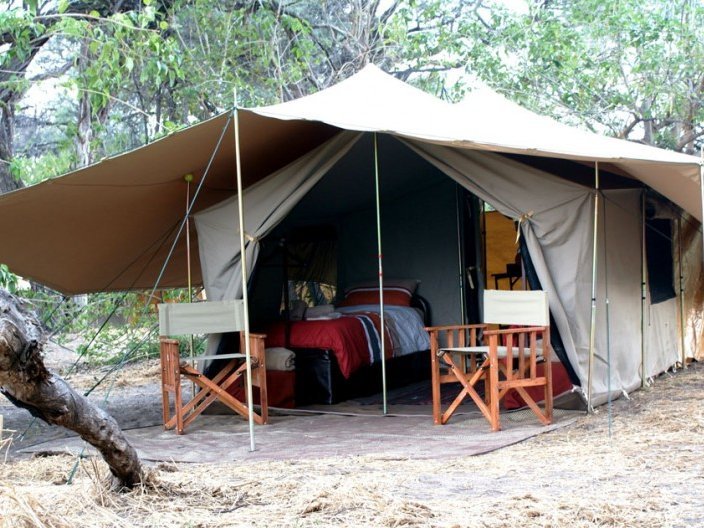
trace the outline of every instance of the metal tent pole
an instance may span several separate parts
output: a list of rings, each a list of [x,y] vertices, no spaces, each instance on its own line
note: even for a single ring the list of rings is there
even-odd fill
[[[646,347],[645,343],[646,337],[646,303],[647,299],[646,290],[646,250],[645,245],[646,225],[645,220],[646,210],[646,195],[644,189],[641,194],[641,388],[646,387]]]
[[[187,277],[188,299],[189,304],[193,302],[192,289],[191,251],[190,238],[190,186],[193,179],[193,174],[189,173],[184,176],[184,179],[187,185],[186,192],[186,222],[185,226],[187,262]],[[189,337],[189,352],[191,360],[191,365],[194,366],[195,337],[192,333]],[[194,382],[191,382],[192,397],[195,397],[196,393],[196,386]]]
[[[382,383],[383,405],[383,414],[387,415],[387,389],[386,368],[385,345],[385,328],[383,284],[383,259],[381,229],[380,198],[379,173],[378,148],[377,133],[375,132],[373,136],[374,151],[376,208],[377,239],[378,247],[378,266],[379,288],[380,320],[380,336]]]
[[[605,197],[604,204],[603,220],[602,223],[604,252],[604,281],[605,305],[606,327],[606,341],[607,363],[607,401],[608,423],[608,433],[610,439],[612,435],[612,425],[613,421],[611,389],[612,385],[612,376],[610,330],[610,309],[608,279],[608,251],[607,224],[608,204]]]
[[[684,299],[683,268],[682,257],[682,230],[681,215],[678,213],[677,220],[677,233],[678,255],[679,290],[678,292],[679,298],[680,332],[681,360],[681,365],[683,369],[687,369],[686,360],[685,340]]]
[[[467,324],[467,310],[466,305],[465,278],[464,260],[465,262],[464,249],[464,240],[462,224],[462,214],[463,210],[462,189],[458,184],[456,187],[456,219],[457,239],[458,261],[458,282],[460,293],[460,320],[463,324]]]
[[[595,349],[596,329],[596,312],[598,249],[598,221],[599,199],[599,169],[598,160],[595,163],[595,181],[593,227],[593,244],[592,267],[591,317],[590,326],[590,339],[588,365],[587,408],[588,413],[593,411],[592,399],[593,393],[593,369]]]
[[[240,255],[242,284],[245,352],[246,362],[246,376],[249,430],[250,442],[250,451],[255,451],[255,441],[254,434],[252,372],[249,319],[247,277],[247,270],[245,248],[245,228],[243,208],[243,188],[240,153],[239,120],[236,91],[235,94],[234,119],[235,153],[237,182],[238,204],[238,212],[240,247]]]
[[[186,235],[187,268],[188,301],[192,303],[192,283],[191,260],[190,231],[190,215],[189,211],[190,205],[190,185],[193,180],[193,174],[188,173],[183,177],[187,184],[186,195],[186,223],[185,227]]]

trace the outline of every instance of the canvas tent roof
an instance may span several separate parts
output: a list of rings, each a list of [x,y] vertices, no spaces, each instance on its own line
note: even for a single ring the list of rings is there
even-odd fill
[[[229,115],[222,115],[135,150],[35,186],[0,196],[0,260],[22,275],[68,293],[152,287],[167,256],[175,232],[185,212],[186,185],[182,176],[193,172],[196,186],[210,165],[195,210],[211,206],[232,194],[234,187],[234,137]],[[458,105],[447,104],[388,75],[371,65],[356,75],[324,91],[288,103],[240,111],[241,156],[246,186],[281,168],[336,134],[341,129],[384,132],[423,142],[454,147],[608,163],[654,188],[700,220],[702,216],[698,158],[579,131],[532,113],[490,92],[479,92]],[[160,283],[163,288],[185,284],[185,245],[181,239]],[[200,281],[200,268],[195,258],[194,282]]]

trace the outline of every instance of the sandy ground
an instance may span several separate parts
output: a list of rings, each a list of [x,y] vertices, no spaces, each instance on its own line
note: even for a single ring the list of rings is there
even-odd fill
[[[696,363],[686,370],[656,379],[653,386],[614,403],[611,414],[602,406],[597,414],[581,417],[575,424],[483,456],[448,456],[439,450],[436,460],[414,460],[380,455],[346,456],[315,459],[212,464],[160,464],[150,467],[148,481],[141,489],[121,494],[110,491],[105,484],[106,469],[102,461],[63,455],[28,459],[15,458],[0,465],[0,526],[360,526],[536,526],[543,527],[648,526],[704,526],[703,408],[700,403],[704,390],[704,367]],[[111,401],[127,398],[112,408],[119,419],[119,407],[158,396],[155,385],[156,363],[133,366],[115,384]],[[100,372],[83,371],[71,381],[78,386],[90,384]],[[74,466],[77,470],[70,486],[65,484]],[[16,411],[0,406],[7,419]],[[20,425],[19,413],[9,421]],[[143,412],[145,422],[154,418]]]

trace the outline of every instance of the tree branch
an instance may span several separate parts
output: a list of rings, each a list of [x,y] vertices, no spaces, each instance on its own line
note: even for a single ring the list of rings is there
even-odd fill
[[[46,338],[38,320],[28,312],[18,299],[4,290],[0,290],[0,390],[15,405],[26,409],[33,415],[51,424],[63,426],[76,432],[84,439],[99,450],[121,487],[131,488],[143,481],[141,464],[136,452],[126,439],[114,419],[103,410],[95,406],[83,396],[75,392],[64,380],[48,371],[43,363],[42,352]]]

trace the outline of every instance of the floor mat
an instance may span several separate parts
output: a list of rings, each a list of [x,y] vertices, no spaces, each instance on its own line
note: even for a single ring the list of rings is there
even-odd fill
[[[125,431],[127,437],[143,460],[206,463],[233,461],[284,460],[370,455],[408,459],[431,459],[477,455],[505,447],[570,424],[584,413],[558,412],[552,425],[542,427],[530,410],[502,414],[502,431],[491,432],[487,421],[476,413],[457,415],[445,426],[434,426],[430,416],[367,415],[313,414],[305,416],[273,416],[269,425],[255,427],[256,451],[249,452],[248,423],[237,416],[201,416],[180,436],[159,426]],[[44,454],[68,452],[78,455],[86,445],[79,437],[74,437],[42,443],[23,449],[24,453]],[[96,453],[88,447],[87,452]]]
[[[392,389],[387,392],[387,403],[390,405],[432,405],[432,389],[429,379],[399,388]],[[461,383],[449,383],[441,385],[441,400],[443,405],[448,405],[452,402],[462,389]],[[381,392],[373,395],[365,397],[353,398],[352,401],[360,405],[379,405],[383,403],[383,397]],[[480,381],[475,388],[480,396],[483,397],[483,385]],[[467,401],[472,401],[468,396]]]

